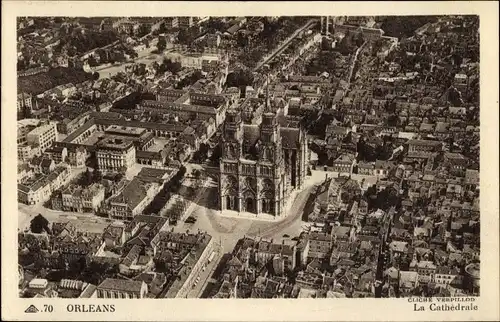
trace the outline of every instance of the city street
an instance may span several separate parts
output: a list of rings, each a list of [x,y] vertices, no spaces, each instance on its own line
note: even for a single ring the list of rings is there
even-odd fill
[[[187,298],[201,298],[202,293],[214,272],[223,254],[222,249],[218,244],[217,239],[215,242],[217,245],[214,246],[215,255],[212,261],[206,265],[206,268],[199,275],[199,282],[188,292]]]
[[[260,68],[271,60],[278,54],[283,51],[300,32],[313,25],[315,21],[314,19],[310,19],[305,25],[298,29],[290,36],[277,47],[271,54],[266,57],[259,63],[257,65],[254,69],[254,71],[256,71],[260,69]]]
[[[203,191],[199,201],[190,214],[197,218],[197,222],[193,224],[179,223],[177,229],[182,230],[188,229],[192,231],[202,230],[207,232],[218,240],[221,240],[224,253],[231,252],[239,239],[245,236],[261,237],[279,240],[286,234],[292,237],[297,236],[301,230],[301,220],[303,210],[309,195],[313,188],[314,182],[308,178],[307,185],[305,189],[297,194],[292,206],[289,208],[291,212],[283,220],[274,222],[268,221],[263,221],[256,219],[229,217],[220,216],[219,211],[210,206],[217,197],[217,187],[215,182],[211,180],[207,188]]]

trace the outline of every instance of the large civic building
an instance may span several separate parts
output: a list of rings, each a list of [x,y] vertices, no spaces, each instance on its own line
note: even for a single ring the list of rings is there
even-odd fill
[[[293,190],[302,188],[307,170],[307,140],[304,130],[297,124],[287,124],[286,117],[280,118],[277,114],[268,112],[263,114],[261,124],[243,124],[239,111],[231,110],[227,113],[223,129],[219,182],[220,209],[259,214],[265,213],[277,216],[284,216],[287,199]]]
[[[96,155],[98,167],[102,172],[111,171],[125,171],[130,167],[135,164],[136,151],[132,140],[124,137],[111,137],[111,136],[102,140],[97,143]]]

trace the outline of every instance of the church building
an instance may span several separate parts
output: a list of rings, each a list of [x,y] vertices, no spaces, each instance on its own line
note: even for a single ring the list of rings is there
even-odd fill
[[[220,164],[219,187],[219,204],[222,211],[227,210],[260,214],[268,214],[276,216],[285,216],[285,207],[292,190],[302,188],[307,171],[307,142],[306,133],[298,122],[289,121],[286,116],[271,112],[267,110],[262,116],[261,124],[244,124],[241,117],[241,112],[236,110],[228,110],[224,125],[221,145],[222,153]]]

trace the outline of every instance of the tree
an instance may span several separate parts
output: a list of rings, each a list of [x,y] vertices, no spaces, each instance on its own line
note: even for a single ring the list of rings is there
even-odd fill
[[[209,32],[222,31],[226,28],[226,24],[220,19],[222,18],[214,17],[210,17],[207,22],[206,25],[206,27]]]
[[[431,22],[435,22],[438,20],[438,16],[388,16],[383,18],[381,28],[385,33],[385,35],[398,38],[407,37],[413,36],[414,31],[427,23]]]
[[[96,60],[93,55],[90,55],[90,56],[87,61],[89,65],[89,66],[94,67],[98,65],[97,61]]]
[[[349,32],[346,33],[346,34],[338,44],[335,48],[335,49],[343,55],[347,55],[351,54],[354,50],[354,46],[352,42],[353,35]]]
[[[354,36],[354,40],[357,47],[360,47],[365,41],[365,40],[362,33],[359,33]]]
[[[157,46],[159,52],[163,52],[165,50],[166,46],[166,40],[164,36],[159,36]]]
[[[394,114],[390,114],[388,117],[387,121],[387,125],[391,127],[393,127],[397,126],[399,121],[399,117],[398,116]]]
[[[462,95],[461,97],[461,92],[456,89],[457,88],[451,87],[448,91],[448,101],[454,106],[462,106],[463,104]]]
[[[243,33],[238,33],[237,36],[236,42],[239,47],[245,47],[249,44],[248,37],[242,34]]]
[[[172,60],[168,59],[164,59],[162,66],[161,65],[160,70],[173,72],[171,73],[175,74],[178,73],[182,68],[181,64],[178,62],[173,62]]]
[[[44,217],[40,214],[39,214],[33,218],[30,223],[30,228],[31,232],[40,234],[41,233],[45,231],[45,232],[49,232],[50,230],[48,226],[49,225],[49,221]]]
[[[192,27],[188,29],[183,29],[179,30],[179,32],[177,36],[177,39],[180,44],[190,45],[196,38],[197,34],[197,30],[196,27]]]
[[[323,37],[321,43],[321,50],[331,50],[332,48],[332,41],[325,37]]]
[[[228,87],[234,87],[243,88],[247,86],[252,85],[253,83],[254,78],[251,72],[248,70],[239,69],[231,73],[227,76],[226,85]]]
[[[141,24],[138,29],[137,32],[137,36],[140,38],[144,37],[146,35],[151,31],[149,26],[145,24]]]
[[[101,182],[102,180],[102,172],[99,170],[95,169],[93,172],[93,181],[96,182]]]
[[[101,283],[106,277],[113,277],[119,272],[118,265],[115,265],[104,262],[105,263],[92,262],[88,265],[84,265],[85,269],[81,271],[80,279],[85,282],[90,283],[97,285]]]
[[[166,23],[164,22],[162,22],[159,27],[158,32],[160,34],[165,33],[167,30]]]

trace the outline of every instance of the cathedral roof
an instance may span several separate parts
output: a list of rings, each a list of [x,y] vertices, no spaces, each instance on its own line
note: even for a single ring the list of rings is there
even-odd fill
[[[299,140],[300,134],[299,129],[295,128],[281,128],[280,131],[281,136],[282,140],[282,146],[285,148],[290,148],[295,149],[299,147]]]
[[[297,128],[280,128],[280,134],[282,141],[282,147],[287,148],[295,149],[299,147],[300,143],[300,130]],[[247,124],[243,125],[243,135],[244,146],[254,146],[260,138],[260,130],[258,125],[252,125]]]
[[[251,145],[253,146],[258,140],[260,136],[260,130],[258,125],[250,125],[246,124],[244,125],[243,126],[243,140],[245,145]]]

